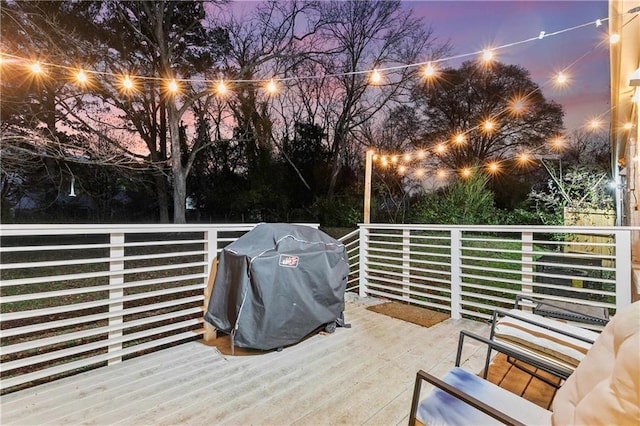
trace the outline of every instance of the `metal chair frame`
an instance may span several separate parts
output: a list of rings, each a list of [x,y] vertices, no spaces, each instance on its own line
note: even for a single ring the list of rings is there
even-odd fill
[[[520,426],[524,426],[524,424],[505,413],[483,402],[459,389],[428,373],[420,369],[416,375],[409,419],[409,426],[415,426],[418,406],[420,397],[422,381],[427,382],[480,411],[490,416],[507,425]]]

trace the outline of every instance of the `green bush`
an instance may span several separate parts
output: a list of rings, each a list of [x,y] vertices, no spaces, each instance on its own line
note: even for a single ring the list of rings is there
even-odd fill
[[[474,175],[466,179],[458,179],[453,184],[441,191],[424,195],[420,201],[412,208],[412,215],[414,222],[421,223],[446,224],[499,224],[502,217],[500,210],[495,207],[494,200],[494,195],[487,187],[488,177],[480,173],[474,173]]]

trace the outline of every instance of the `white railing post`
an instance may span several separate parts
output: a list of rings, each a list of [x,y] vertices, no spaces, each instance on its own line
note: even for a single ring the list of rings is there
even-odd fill
[[[204,250],[206,254],[207,262],[204,268],[205,275],[207,278],[204,294],[203,308],[203,315],[206,313],[213,287],[215,276],[217,269],[217,243],[218,233],[216,228],[204,232],[204,237],[205,245]],[[204,324],[204,332],[203,339],[206,341],[214,340],[217,336],[215,328],[205,321]]]
[[[529,231],[524,231],[521,235],[522,242],[521,266],[521,279],[522,285],[521,289],[522,293],[532,294],[533,292],[533,250],[534,247],[533,242],[533,232]]]
[[[367,297],[367,280],[368,278],[367,263],[369,248],[369,229],[366,225],[360,224],[359,227],[360,230],[359,235],[359,297]]]
[[[621,309],[631,304],[632,283],[631,240],[631,230],[614,231],[615,241],[615,257],[616,261],[615,265],[616,283],[616,310]]]
[[[460,229],[451,229],[450,234],[450,248],[451,280],[450,284],[451,292],[451,319],[461,319],[461,306],[462,302],[461,297],[461,266],[462,262],[460,257],[461,253],[461,238],[462,234]]]
[[[122,286],[124,283],[124,271],[125,267],[124,258],[125,250],[124,246],[125,240],[125,234],[122,232],[115,232],[110,234],[110,263],[109,268],[110,272],[119,271],[123,272],[119,274],[111,274],[109,278],[109,284],[115,286],[120,286],[109,291],[109,300],[120,299],[120,301],[109,304],[109,312],[118,312],[123,310],[123,304],[121,300],[124,295],[124,290]],[[109,326],[123,324],[123,319],[122,315],[110,316],[108,321]],[[122,336],[122,329],[114,331],[110,331],[108,335],[109,341],[118,338]],[[121,343],[108,345],[108,353],[119,351],[123,348]],[[122,361],[122,357],[115,357],[108,360],[109,365],[115,364]]]
[[[403,229],[402,248],[402,273],[403,291],[402,296],[404,300],[410,301],[410,235],[410,229]]]

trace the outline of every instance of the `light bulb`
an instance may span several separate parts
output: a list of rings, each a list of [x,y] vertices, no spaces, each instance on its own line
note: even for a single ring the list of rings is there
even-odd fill
[[[566,84],[568,80],[568,77],[563,72],[559,72],[557,75],[556,80],[557,83],[561,85]]]
[[[223,80],[220,80],[216,87],[217,94],[223,96],[221,95],[225,95],[227,92],[227,88]]]
[[[372,84],[380,84],[382,80],[382,76],[381,75],[378,71],[374,69],[371,75],[370,80]]]
[[[168,84],[168,89],[171,93],[175,93],[178,92],[179,87],[175,79],[172,79]]]
[[[76,73],[76,80],[81,84],[85,84],[88,82],[88,78],[85,72],[81,69]]]
[[[125,90],[132,90],[134,86],[132,79],[127,75],[123,78],[123,79],[121,84]]]
[[[435,69],[431,63],[430,61],[425,68],[424,71],[424,73],[425,77],[430,78],[434,76],[435,74]]]
[[[39,74],[42,72],[42,68],[39,62],[35,62],[31,64],[30,69],[34,74]]]
[[[496,162],[492,162],[488,164],[488,169],[491,173],[495,173],[498,172],[500,168],[498,163]]]
[[[277,86],[274,80],[272,78],[268,83],[266,87],[266,88],[269,93],[273,94],[277,92]]]

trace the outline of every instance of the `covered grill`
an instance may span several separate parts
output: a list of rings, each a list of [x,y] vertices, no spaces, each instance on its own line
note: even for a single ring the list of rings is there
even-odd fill
[[[344,245],[321,231],[308,226],[284,224],[259,224],[252,230],[222,250],[205,320],[221,331],[231,334],[232,344],[242,347],[264,350],[279,348],[298,342],[308,334],[323,326],[331,328],[343,321],[344,295],[349,269],[346,251]]]

